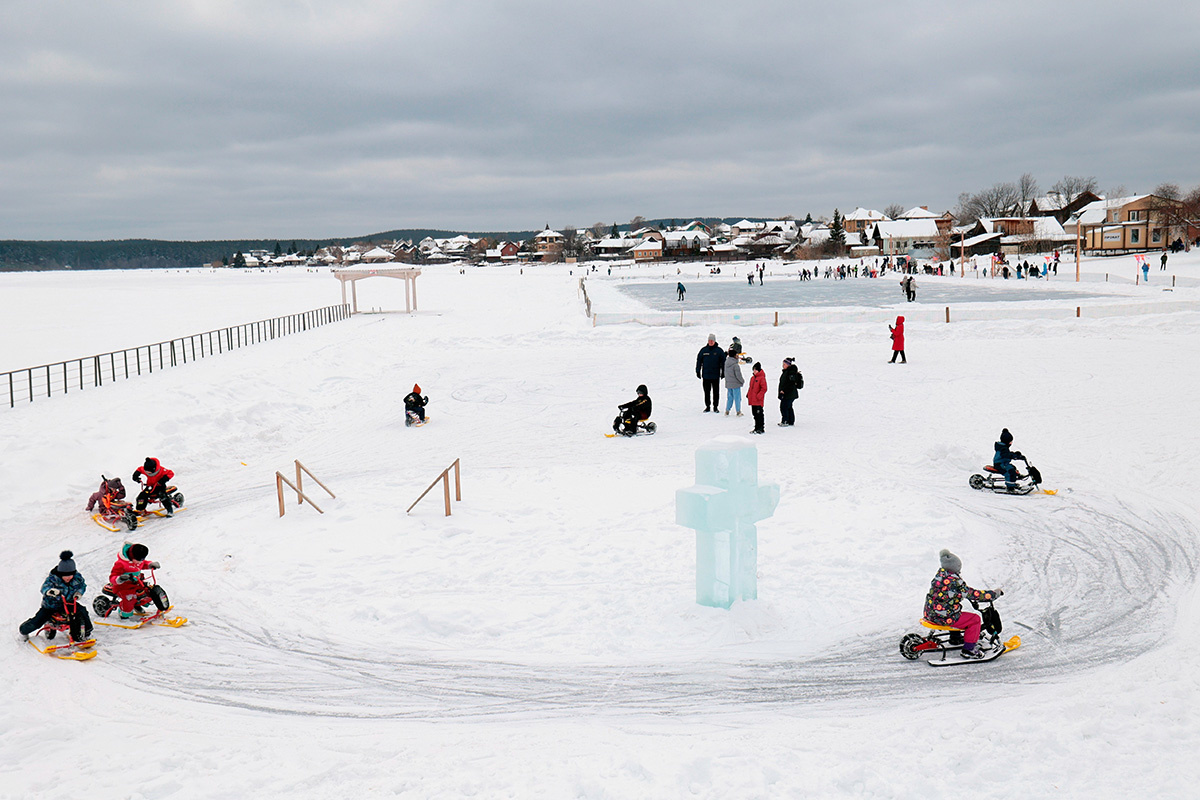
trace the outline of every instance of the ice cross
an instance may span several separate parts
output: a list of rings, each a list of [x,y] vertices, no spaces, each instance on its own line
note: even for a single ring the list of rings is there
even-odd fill
[[[734,601],[757,598],[757,536],[755,522],[770,517],[779,503],[779,484],[760,484],[757,479],[757,449],[750,440],[736,436],[719,436],[696,450],[696,485],[676,491],[676,523],[696,530],[696,598],[698,604],[713,607],[729,608]]]

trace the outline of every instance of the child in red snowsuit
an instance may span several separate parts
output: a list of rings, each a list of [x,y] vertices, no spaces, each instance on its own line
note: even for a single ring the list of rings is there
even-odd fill
[[[173,504],[167,493],[168,481],[174,477],[174,472],[162,466],[158,459],[147,457],[142,467],[133,472],[133,481],[140,483],[144,483],[144,487],[137,497],[136,504],[137,511],[144,512],[148,501],[155,498],[160,501],[167,516],[171,516],[173,512]]]
[[[140,610],[136,602],[141,588],[141,571],[145,569],[157,569],[161,566],[158,562],[145,560],[149,550],[145,545],[136,543],[126,543],[122,548],[120,557],[116,560],[110,572],[110,585],[119,602],[121,616],[127,618],[133,616],[136,611]],[[157,597],[150,596],[160,611],[167,609],[160,607]]]

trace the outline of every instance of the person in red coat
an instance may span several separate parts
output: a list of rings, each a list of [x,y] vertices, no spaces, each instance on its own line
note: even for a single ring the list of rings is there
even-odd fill
[[[752,368],[752,376],[749,383],[747,393],[747,400],[752,412],[755,426],[751,433],[758,434],[765,433],[764,403],[768,385],[767,379],[760,363],[756,361]]]
[[[161,502],[167,516],[171,516],[173,512],[173,505],[167,493],[168,483],[174,476],[173,471],[167,469],[155,458],[147,457],[143,465],[133,472],[133,481],[143,483],[144,487],[137,497],[136,504],[137,511],[143,512],[149,500],[155,499]]]
[[[898,355],[901,359],[901,363],[907,363],[905,351],[904,332],[904,316],[897,316],[895,326],[888,326],[891,333],[893,355],[890,363],[895,363]]]
[[[128,618],[134,615],[138,609],[136,602],[141,582],[141,571],[145,569],[157,569],[161,566],[158,562],[146,560],[148,549],[145,545],[137,543],[127,543],[121,548],[121,553],[111,569],[109,583],[119,602],[120,613],[123,618]],[[158,598],[152,598],[158,606]]]

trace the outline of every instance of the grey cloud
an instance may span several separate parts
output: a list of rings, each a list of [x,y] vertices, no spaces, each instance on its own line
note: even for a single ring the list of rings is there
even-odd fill
[[[1192,155],[1197,130],[1194,33],[1200,9],[1174,7],[1161,25],[1134,24],[1128,5],[1110,2],[796,4],[786,3],[312,2],[192,2],[179,4],[32,4],[0,12],[0,177],[7,191],[0,203],[0,238],[189,238],[334,236],[400,227],[519,229],[651,216],[804,214],[899,202],[949,208],[960,193],[1033,171],[1046,186],[1069,172],[1145,190],[1166,179],[1188,186],[1200,180]]]

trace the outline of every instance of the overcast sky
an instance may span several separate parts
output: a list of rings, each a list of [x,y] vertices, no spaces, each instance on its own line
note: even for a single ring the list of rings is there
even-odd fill
[[[656,217],[819,215],[841,208],[927,205],[937,212],[953,207],[958,195],[1032,172],[1044,190],[1065,175],[1095,176],[1102,187],[1144,192],[1167,180],[1188,189],[1200,182],[1200,3],[1049,0],[886,2],[607,2],[339,0],[328,2],[38,0],[0,3],[0,239],[225,238],[324,238],[403,228],[473,231],[576,227]]]

